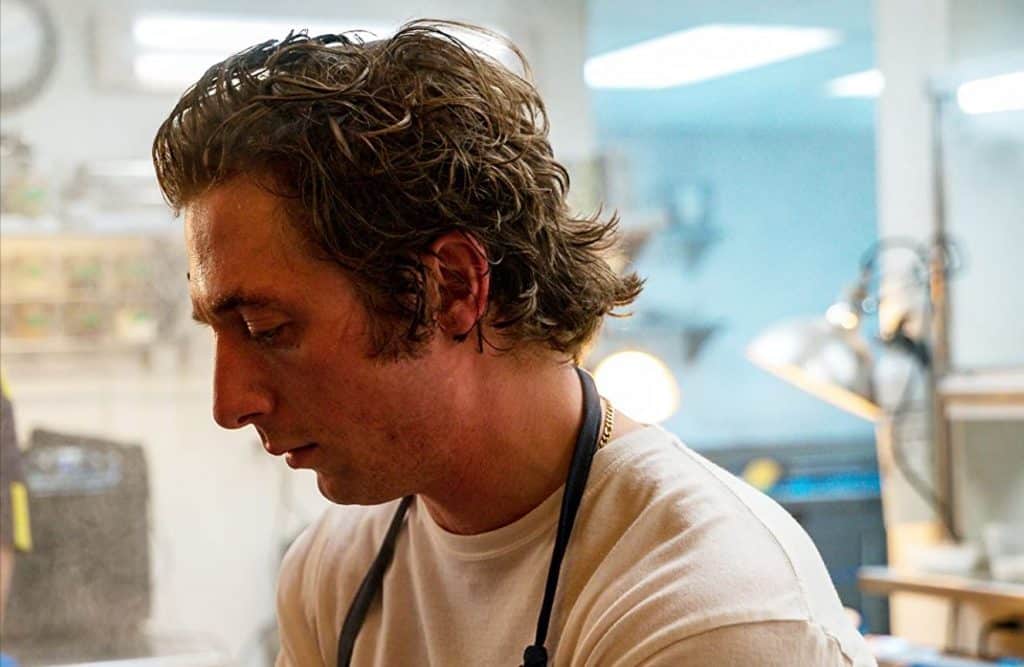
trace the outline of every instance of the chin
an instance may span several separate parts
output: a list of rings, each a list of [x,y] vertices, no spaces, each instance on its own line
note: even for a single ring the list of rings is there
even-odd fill
[[[350,480],[342,479],[317,472],[317,485],[320,492],[325,498],[333,503],[341,505],[378,505],[399,498],[402,494],[389,494],[380,490],[372,490]]]

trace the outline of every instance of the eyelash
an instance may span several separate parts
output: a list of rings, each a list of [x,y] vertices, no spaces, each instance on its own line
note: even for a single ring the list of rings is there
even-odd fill
[[[248,334],[249,338],[258,344],[265,346],[270,346],[277,342],[277,338],[282,332],[286,325],[280,325],[267,330],[257,332],[248,330]]]

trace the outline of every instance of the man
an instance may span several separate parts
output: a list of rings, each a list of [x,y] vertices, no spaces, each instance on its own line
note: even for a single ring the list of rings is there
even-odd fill
[[[183,213],[195,318],[211,326],[215,338],[214,417],[226,429],[253,425],[268,452],[316,473],[321,493],[337,504],[297,540],[283,562],[278,594],[280,665],[765,665],[873,665],[845,615],[810,539],[777,505],[704,460],[659,427],[639,425],[598,400],[590,380],[573,366],[605,315],[633,301],[642,286],[637,276],[615,276],[601,256],[613,241],[615,221],[573,217],[564,201],[569,178],[552,156],[542,102],[532,85],[453,37],[468,26],[414,21],[388,39],[366,43],[341,36],[294,36],[258,45],[211,68],[184,96],[157,133],[153,154],[160,184],[173,207]]]

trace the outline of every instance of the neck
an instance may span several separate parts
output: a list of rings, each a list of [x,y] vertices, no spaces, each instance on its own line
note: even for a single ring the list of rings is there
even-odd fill
[[[474,534],[496,529],[521,518],[557,490],[565,482],[583,415],[583,398],[579,378],[572,364],[549,362],[542,366],[525,367],[513,361],[500,362],[504,368],[477,374],[478,380],[461,387],[454,432],[445,444],[445,473],[419,495],[431,516],[443,528],[456,534]]]

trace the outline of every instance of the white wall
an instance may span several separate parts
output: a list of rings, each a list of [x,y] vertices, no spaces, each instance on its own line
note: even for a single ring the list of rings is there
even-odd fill
[[[880,236],[905,235],[928,241],[937,221],[934,171],[938,154],[933,144],[934,109],[925,92],[937,81],[940,88],[953,89],[957,79],[969,80],[1003,66],[1018,70],[1024,62],[1024,3],[1012,0],[989,0],[981,3],[968,0],[917,0],[909,2],[878,2],[878,60],[887,84],[878,106],[878,175]],[[950,359],[953,370],[1024,365],[1024,294],[1016,267],[1024,240],[1024,124],[1024,111],[978,116],[962,114],[952,99],[943,103],[941,128],[943,223],[949,235],[962,246],[966,266],[950,281]],[[908,30],[915,20],[922,29]]]
[[[991,118],[954,114],[945,124],[947,227],[953,238],[961,241],[965,252],[965,267],[950,283],[951,308],[950,341],[953,368],[972,369],[1024,365],[1024,280],[1019,271],[1024,238],[1024,110],[1003,116],[1015,116],[1017,132],[1005,131],[1003,122],[992,127]]]
[[[685,132],[673,129],[609,136],[607,149],[626,161],[636,202],[663,203],[674,188],[689,184],[703,184],[711,192],[710,223],[719,228],[723,241],[712,246],[698,267],[689,271],[680,260],[681,249],[669,240],[651,242],[635,260],[636,269],[648,281],[635,307],[639,314],[648,309],[685,319],[721,323],[721,327],[695,361],[685,361],[681,336],[658,334],[639,339],[670,366],[682,392],[680,408],[664,425],[692,446],[700,449],[754,443],[789,444],[870,441],[870,424],[782,381],[748,361],[744,350],[765,329],[783,320],[818,315],[855,279],[860,255],[875,239],[874,145],[872,133],[855,131],[767,130]],[[624,341],[610,339],[607,351]],[[624,219],[628,225],[633,215],[625,209]]]

